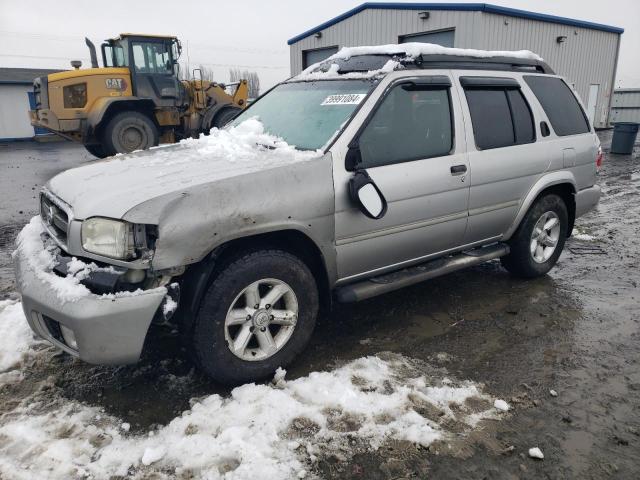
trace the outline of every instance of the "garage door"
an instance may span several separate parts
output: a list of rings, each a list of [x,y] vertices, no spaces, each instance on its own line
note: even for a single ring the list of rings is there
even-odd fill
[[[330,47],[318,49],[308,50],[303,51],[303,69],[305,69],[309,66],[321,61],[324,60],[338,51],[338,46],[333,46],[335,47]]]
[[[402,43],[414,42],[425,43],[430,43],[440,45],[446,47],[454,47],[454,38],[455,30],[450,30],[431,32],[426,32],[415,34],[401,36],[399,40]]]

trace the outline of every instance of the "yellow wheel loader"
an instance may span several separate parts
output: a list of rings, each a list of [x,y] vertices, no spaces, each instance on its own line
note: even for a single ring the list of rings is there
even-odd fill
[[[35,109],[30,111],[31,121],[34,126],[41,127],[65,138],[83,143],[89,152],[100,158],[147,148],[163,143],[171,143],[187,137],[195,137],[201,132],[207,134],[212,127],[221,127],[246,107],[248,88],[246,80],[227,85],[200,79],[179,80],[179,60],[181,45],[177,37],[134,34],[122,34],[101,44],[103,67],[99,67],[95,46],[89,39],[85,39],[90,51],[91,69],[80,69],[81,61],[72,61],[73,70],[56,73],[34,80]],[[233,94],[227,93],[226,88],[235,87]]]

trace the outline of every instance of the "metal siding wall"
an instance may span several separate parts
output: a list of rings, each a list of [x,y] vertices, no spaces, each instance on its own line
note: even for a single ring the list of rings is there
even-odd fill
[[[594,125],[598,127],[606,127],[608,123],[608,114],[619,38],[618,34],[601,31],[512,17],[482,13],[479,31],[481,33],[475,45],[461,45],[462,47],[492,50],[511,50],[528,49],[537,53],[560,75],[564,76],[570,83],[574,83],[576,90],[583,101],[585,108],[590,84],[599,84]],[[560,44],[555,40],[559,36],[566,36],[567,40]]]
[[[440,11],[431,11],[429,20],[420,19],[417,11],[386,9],[368,9],[327,28],[322,31],[322,37],[318,39],[313,35],[305,38],[290,46],[290,63],[292,76],[302,71],[302,51],[304,50],[337,45],[341,47],[350,46],[385,44],[397,44],[399,36],[407,34],[425,32],[450,28],[456,28],[455,37],[455,47],[471,42],[474,34],[473,25],[481,12]]]
[[[28,112],[29,108],[29,103],[28,92],[33,88],[29,85],[12,85],[2,84],[0,87],[0,117],[0,139],[30,138],[34,136],[34,130],[30,123]]]
[[[557,73],[567,78],[569,82],[574,83],[581,98],[586,101],[590,84],[600,84],[596,108],[595,127],[606,127],[607,123],[618,44],[620,35],[613,33],[539,21],[471,11],[430,11],[430,19],[420,20],[417,10],[367,9],[322,31],[322,37],[318,39],[311,35],[290,46],[291,74],[295,75],[302,70],[302,50],[338,45],[339,47],[396,43],[401,35],[451,28],[455,28],[455,46],[459,48],[470,48],[504,50],[529,49],[541,55]],[[567,36],[567,41],[559,45],[555,38],[561,35]]]
[[[622,89],[614,91],[612,104],[610,122],[636,122],[640,123],[640,89]]]

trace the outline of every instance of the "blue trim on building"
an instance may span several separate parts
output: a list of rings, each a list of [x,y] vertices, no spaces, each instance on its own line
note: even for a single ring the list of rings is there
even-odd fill
[[[404,3],[388,2],[376,3],[366,2],[338,16],[288,40],[288,46],[340,22],[367,9],[423,10],[460,11],[478,11],[508,16],[528,19],[603,31],[620,34],[624,32],[622,28],[557,16],[504,7],[482,3],[445,3],[441,4],[431,3]]]
[[[10,81],[4,80],[0,80],[0,85],[33,85],[33,81],[16,81],[8,80]]]
[[[0,143],[7,143],[20,142],[33,141],[35,137],[9,137],[7,138],[0,138]]]

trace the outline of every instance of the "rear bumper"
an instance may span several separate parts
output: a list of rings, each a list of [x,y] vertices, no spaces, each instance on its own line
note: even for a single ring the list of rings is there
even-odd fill
[[[597,185],[578,191],[575,195],[575,200],[576,206],[575,217],[577,218],[583,215],[594,208],[598,204],[601,194],[601,188]]]
[[[97,364],[122,364],[135,363],[139,359],[150,323],[166,295],[166,289],[159,288],[131,294],[101,296],[89,293],[69,301],[62,300],[50,280],[54,274],[36,270],[19,247],[14,256],[18,291],[22,294],[22,303],[25,315],[30,326],[36,334],[58,347],[87,362]],[[51,327],[55,322],[71,330],[75,336],[77,348],[68,345]]]

